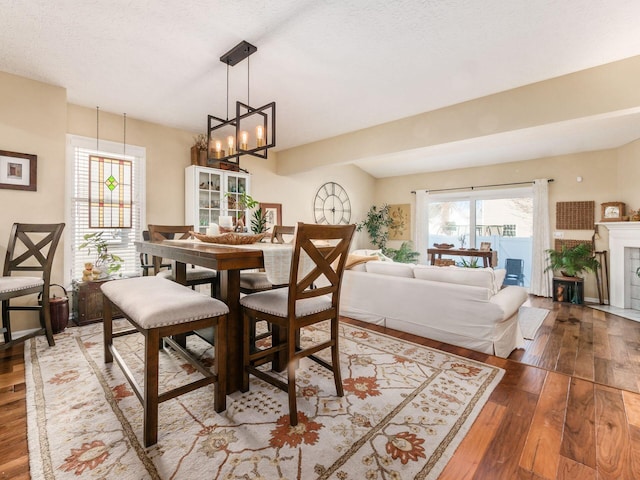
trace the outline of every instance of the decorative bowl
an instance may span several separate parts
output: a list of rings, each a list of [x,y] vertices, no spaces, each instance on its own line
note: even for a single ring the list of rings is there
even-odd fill
[[[202,234],[197,232],[190,232],[193,236],[199,240],[207,243],[211,243],[231,245],[243,245],[256,243],[264,238],[266,233],[256,234],[223,233],[223,234],[211,236]]]
[[[441,244],[434,243],[434,247],[440,249],[450,249],[454,247],[454,244],[441,243]]]

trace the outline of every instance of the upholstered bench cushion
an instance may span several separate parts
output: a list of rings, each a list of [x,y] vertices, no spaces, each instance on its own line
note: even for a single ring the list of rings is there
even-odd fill
[[[141,327],[146,329],[189,322],[195,320],[227,314],[229,310],[226,304],[220,301],[176,283],[156,276],[157,277],[139,277],[112,281],[104,283],[101,287],[102,292],[132,320]]]
[[[209,279],[214,278],[217,276],[216,270],[214,270],[202,267],[187,267],[186,272],[186,277],[187,281],[192,281]],[[175,280],[175,276],[173,270],[163,270],[156,275],[161,278],[165,278],[171,280]]]
[[[9,276],[0,277],[0,295],[6,293],[14,292],[32,288],[42,287],[44,283],[43,279],[39,277],[31,277]]]
[[[265,272],[241,272],[240,279],[240,287],[243,288],[253,290],[263,290],[272,288],[272,284],[269,281]]]
[[[282,317],[287,317],[288,287],[251,294],[244,297],[240,300],[242,306],[266,313]],[[331,308],[331,297],[327,295],[296,301],[296,317],[305,316],[327,310]]]

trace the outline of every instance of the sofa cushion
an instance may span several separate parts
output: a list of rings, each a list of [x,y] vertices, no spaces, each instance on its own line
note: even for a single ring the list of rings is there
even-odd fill
[[[496,289],[499,290],[502,288],[502,285],[506,276],[506,269],[494,269],[495,279]]]
[[[370,256],[374,255],[378,257],[378,259],[382,261],[393,262],[393,260],[382,253],[381,249],[374,250],[372,249],[361,249],[350,252],[353,255],[366,256]]]
[[[496,285],[495,274],[493,268],[468,268],[452,266],[447,267],[425,266],[416,266],[413,271],[415,278],[457,284],[475,286],[486,288],[493,294],[497,293],[499,289]]]
[[[363,264],[370,261],[376,261],[380,258],[374,255],[368,256],[364,256],[352,254],[349,254],[345,263],[345,269],[353,269],[354,267],[362,265],[362,271],[366,271]]]
[[[393,262],[379,261],[371,261],[364,264],[368,273],[375,273],[385,275],[401,277],[412,278],[414,277],[413,269],[416,265]]]

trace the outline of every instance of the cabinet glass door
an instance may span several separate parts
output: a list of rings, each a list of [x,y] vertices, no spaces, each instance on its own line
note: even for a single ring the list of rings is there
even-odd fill
[[[242,195],[247,192],[247,179],[243,177],[240,177],[229,174],[227,177],[227,192],[226,196],[227,206],[227,215],[231,216],[234,226],[241,218],[245,224],[244,220],[245,212],[240,200]]]
[[[222,195],[221,197],[222,176],[214,172],[200,171],[198,179],[198,229],[201,233],[205,233],[208,226],[212,223],[218,223],[221,212]]]

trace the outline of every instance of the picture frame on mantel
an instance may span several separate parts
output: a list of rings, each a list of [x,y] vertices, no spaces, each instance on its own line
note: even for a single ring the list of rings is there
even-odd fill
[[[8,189],[32,191],[37,191],[37,155],[21,153],[0,150],[0,189]]]
[[[601,222],[617,222],[622,221],[625,214],[625,203],[621,202],[607,202],[601,204]]]

